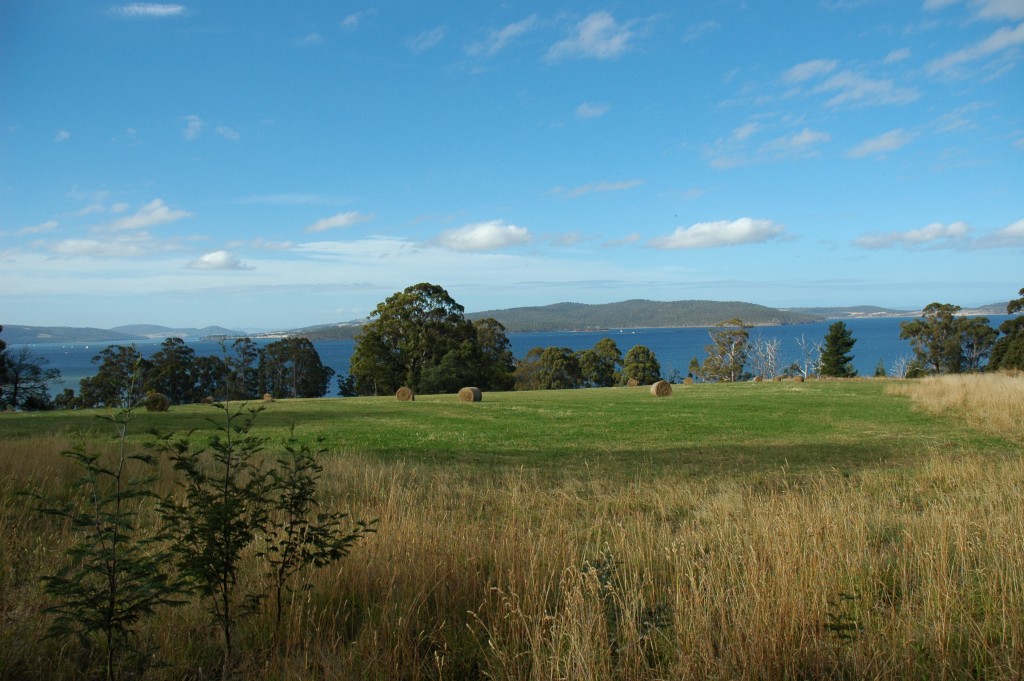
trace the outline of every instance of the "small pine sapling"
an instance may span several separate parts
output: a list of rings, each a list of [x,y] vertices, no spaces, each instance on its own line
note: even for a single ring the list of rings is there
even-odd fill
[[[373,526],[376,521],[356,521],[352,530],[343,529],[343,523],[349,514],[337,512],[312,514],[318,506],[317,493],[323,468],[315,457],[326,452],[322,440],[318,440],[316,452],[307,442],[298,443],[293,436],[285,446],[285,454],[277,459],[277,466],[273,473],[275,484],[274,508],[267,526],[266,549],[259,554],[271,566],[267,576],[273,581],[276,611],[275,632],[280,629],[283,608],[282,599],[284,591],[290,589],[289,582],[295,574],[307,567],[322,567],[348,556],[353,545],[368,534],[376,531]]]
[[[211,615],[222,633],[224,648],[222,678],[227,678],[232,660],[234,627],[239,618],[257,609],[263,594],[242,594],[237,585],[246,550],[264,533],[271,505],[272,477],[254,457],[262,450],[265,440],[251,433],[252,422],[261,408],[232,410],[220,403],[213,405],[224,412],[224,421],[209,443],[209,456],[204,449],[193,450],[190,435],[176,439],[171,436],[158,436],[157,447],[169,454],[174,467],[180,474],[183,499],[167,498],[161,507],[166,527],[173,538],[172,548],[178,567],[194,588],[209,602]]]
[[[75,484],[78,494],[73,503],[57,506],[45,498],[38,511],[66,519],[78,536],[77,541],[65,551],[69,560],[54,574],[42,577],[45,592],[56,602],[45,610],[54,618],[48,634],[55,637],[77,636],[87,650],[100,641],[105,678],[111,681],[116,678],[124,658],[134,647],[130,643],[139,623],[162,606],[183,604],[184,585],[167,571],[169,560],[165,536],[159,530],[149,531],[144,519],[147,508],[155,505],[156,496],[151,487],[157,476],[144,472],[156,462],[150,454],[130,452],[127,442],[128,425],[135,405],[128,404],[113,416],[99,417],[114,423],[118,447],[116,457],[111,461],[99,454],[88,452],[83,445],[62,453],[83,471]]]

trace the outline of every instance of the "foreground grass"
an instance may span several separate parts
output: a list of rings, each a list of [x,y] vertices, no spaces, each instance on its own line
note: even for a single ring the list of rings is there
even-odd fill
[[[301,437],[324,435],[336,451],[327,461],[327,505],[379,520],[379,533],[338,566],[307,576],[316,589],[297,595],[283,639],[273,640],[271,623],[260,617],[247,625],[242,675],[258,678],[636,679],[731,678],[1020,678],[1024,663],[1024,434],[1018,421],[987,435],[973,426],[972,409],[993,414],[1001,408],[981,399],[991,384],[974,383],[975,400],[927,409],[928,384],[915,400],[888,393],[884,381],[677,387],[674,397],[658,401],[638,389],[488,395],[479,404],[459,404],[451,397],[421,398],[409,405],[383,399],[276,402],[257,421],[273,441],[285,437],[291,423]],[[82,668],[76,646],[38,639],[46,624],[37,579],[58,561],[69,530],[31,512],[18,488],[64,494],[71,473],[57,453],[78,437],[106,437],[85,414],[0,418],[0,533],[4,543],[0,566],[0,678],[79,678]],[[217,642],[198,606],[168,612],[143,630],[139,648],[156,652],[146,678],[215,678]],[[191,407],[141,418],[139,424],[179,430],[203,426],[207,411]]]

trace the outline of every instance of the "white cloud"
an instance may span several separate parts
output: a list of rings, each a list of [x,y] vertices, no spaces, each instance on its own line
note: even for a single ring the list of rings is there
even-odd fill
[[[196,140],[200,135],[205,123],[199,116],[193,115],[189,115],[184,118],[186,126],[182,133],[184,138],[187,140]]]
[[[602,116],[610,110],[610,106],[602,103],[594,103],[584,102],[577,107],[575,111],[576,117],[582,119],[588,119]]]
[[[911,54],[911,50],[908,48],[901,48],[889,52],[883,61],[888,64],[900,62],[910,58]]]
[[[337,213],[330,217],[318,220],[306,228],[305,231],[310,233],[321,232],[331,229],[340,228],[347,228],[363,222],[369,221],[372,217],[355,211]]]
[[[911,248],[926,246],[937,247],[954,247],[961,244],[972,229],[965,223],[959,221],[947,225],[940,223],[932,223],[922,228],[908,231],[865,235],[855,239],[854,244],[863,248],[872,249],[890,248],[896,246]]]
[[[120,7],[114,8],[113,13],[126,17],[137,18],[160,18],[176,16],[182,16],[185,12],[185,6],[178,4],[136,3],[132,3]]]
[[[575,25],[570,36],[552,46],[547,53],[546,58],[552,60],[567,58],[582,58],[613,59],[620,56],[629,49],[629,42],[635,35],[631,28],[633,22],[619,24],[609,12],[599,11],[591,14]]]
[[[765,144],[760,151],[772,154],[777,158],[798,157],[806,157],[814,154],[813,146],[827,142],[833,138],[827,133],[813,130],[809,128],[805,128],[797,133],[776,138]]]
[[[55,220],[50,220],[38,225],[28,226],[17,230],[14,234],[18,236],[32,235],[44,233],[54,230],[58,227],[58,222]]]
[[[118,202],[113,204],[110,208],[110,212],[117,213],[122,213],[128,210],[131,206],[127,203],[122,202]]]
[[[236,131],[228,127],[224,126],[220,126],[216,128],[216,132],[224,138],[232,141],[236,141],[240,139],[241,135]]]
[[[484,251],[495,250],[524,244],[530,242],[531,236],[528,229],[511,224],[507,224],[502,220],[494,220],[486,222],[466,225],[460,228],[447,230],[441,233],[437,240],[439,244],[453,250],[460,251]]]
[[[847,152],[847,156],[851,158],[861,158],[897,150],[910,143],[918,135],[901,129],[895,129],[866,140]]]
[[[1019,248],[1024,247],[1024,219],[1020,219],[1006,227],[982,236],[971,245],[975,248]]]
[[[56,134],[54,138],[54,142],[58,143],[66,141],[71,138],[71,133],[66,130],[60,129]]]
[[[734,129],[731,135],[731,139],[735,141],[744,141],[751,137],[762,129],[761,124],[754,122],[750,122]]]
[[[956,75],[958,67],[1024,44],[1024,22],[1013,28],[1005,27],[999,28],[986,39],[977,44],[948,54],[927,64],[926,70],[931,75]]]
[[[698,223],[686,228],[680,226],[670,235],[653,239],[648,243],[656,249],[686,249],[709,248],[766,242],[779,236],[784,232],[784,226],[771,221],[744,217],[733,221],[719,221]]]
[[[978,18],[995,20],[1002,19],[1019,19],[1024,18],[1024,3],[1019,0],[971,0],[968,5],[976,10]],[[962,0],[925,0],[924,5],[925,10],[939,10],[955,4],[959,4]]]
[[[161,199],[157,198],[142,207],[134,214],[120,219],[110,224],[109,229],[117,231],[142,229],[161,224],[173,222],[193,215],[185,210],[171,210]]]
[[[700,39],[706,35],[719,29],[722,25],[718,22],[713,20],[708,20],[691,26],[688,28],[683,37],[683,43],[692,42]]]
[[[838,61],[832,60],[819,59],[811,61],[800,63],[783,73],[782,77],[783,81],[792,84],[800,83],[826,75],[834,70],[838,65]]]
[[[559,187],[553,190],[552,193],[559,194],[571,199],[580,197],[588,194],[628,190],[644,184],[646,180],[638,179],[619,181],[612,182],[604,181],[583,185],[569,189]]]
[[[827,102],[825,106],[856,105],[868,106],[877,105],[904,104],[919,100],[920,93],[910,88],[902,88],[895,85],[891,79],[877,80],[849,70],[844,70],[829,77],[814,90],[821,93],[838,92]]]
[[[485,40],[473,43],[467,47],[467,53],[476,56],[490,57],[499,53],[514,39],[534,29],[537,24],[537,15],[531,15],[525,19],[509,24],[498,30],[492,31]]]
[[[425,31],[408,41],[409,49],[415,53],[420,54],[439,44],[444,38],[446,34],[446,30],[444,26],[440,26],[435,28]]]
[[[244,264],[235,256],[225,250],[218,250],[206,254],[195,260],[188,263],[187,267],[191,269],[204,270],[247,270],[252,268]]]
[[[323,42],[323,37],[318,33],[314,32],[307,35],[302,39],[302,43],[311,45],[320,44]]]

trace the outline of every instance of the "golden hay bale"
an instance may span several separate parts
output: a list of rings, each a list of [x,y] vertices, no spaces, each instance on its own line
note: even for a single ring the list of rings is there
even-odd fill
[[[759,383],[763,382],[763,377],[760,375],[759,375],[755,377],[753,382],[758,383]]]
[[[630,378],[627,382],[627,386],[630,387],[636,387],[640,384],[638,380],[634,378]]]
[[[169,398],[163,394],[154,392],[147,395],[145,399],[144,405],[147,412],[164,412],[168,411],[170,405]]]
[[[667,381],[663,380],[659,380],[652,385],[650,391],[651,395],[657,397],[667,397],[672,395],[672,385]]]
[[[202,399],[202,403],[204,404],[211,405],[215,403],[215,398],[211,396],[207,396]]]
[[[686,385],[692,385],[694,384],[694,380],[693,378],[688,376],[684,379],[683,384]]]
[[[776,376],[773,378],[773,382],[781,382],[783,379],[783,377],[781,376]]]
[[[264,402],[273,402],[274,400],[273,396],[269,393],[265,393],[262,398]]]
[[[798,375],[793,377],[793,381],[797,383],[803,383],[804,381],[804,377],[800,375]]]
[[[396,391],[396,396],[397,400],[403,402],[407,402],[414,401],[415,397],[414,393],[410,388],[403,386]]]
[[[475,387],[464,387],[458,391],[458,399],[462,402],[480,402],[482,399],[482,393],[480,389]]]

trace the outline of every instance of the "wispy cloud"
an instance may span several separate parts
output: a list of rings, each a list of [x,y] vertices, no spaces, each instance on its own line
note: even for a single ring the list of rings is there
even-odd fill
[[[815,146],[828,142],[832,139],[828,133],[813,130],[809,128],[804,128],[800,132],[775,138],[761,147],[761,153],[768,154],[777,159],[788,158],[804,158],[812,156],[817,153]]]
[[[203,255],[199,258],[188,263],[187,267],[191,269],[211,271],[209,270],[249,270],[253,268],[244,264],[238,257],[225,250],[217,250]]]
[[[424,31],[408,41],[408,46],[411,51],[417,54],[423,53],[439,44],[445,38],[446,29],[443,25],[438,27]]]
[[[192,214],[184,210],[171,210],[161,199],[157,198],[145,205],[133,214],[120,219],[110,224],[108,228],[115,231],[144,229],[153,226],[177,221],[191,216]]]
[[[526,244],[532,239],[528,229],[507,223],[502,220],[493,220],[487,222],[471,224],[442,232],[437,239],[438,243],[450,249],[458,251],[491,251]]]
[[[826,75],[834,70],[838,65],[838,61],[832,60],[819,59],[798,64],[792,67],[782,74],[782,80],[787,83],[796,84]]]
[[[1006,27],[999,28],[983,41],[969,47],[952,52],[927,64],[926,69],[929,75],[942,75],[953,76],[960,75],[960,67],[1006,51],[1024,44],[1024,22],[1012,28]]]
[[[898,246],[911,249],[924,247],[933,248],[950,248],[962,245],[964,240],[972,230],[966,223],[957,221],[948,225],[941,223],[932,223],[922,228],[900,232],[892,232],[880,234],[870,234],[859,237],[853,242],[856,246],[869,249],[883,249]]]
[[[45,222],[37,225],[24,227],[19,229],[13,233],[17,236],[36,235],[52,231],[58,227],[58,222],[55,220],[49,220]]]
[[[825,103],[829,107],[846,106],[869,106],[906,104],[920,99],[920,93],[912,88],[899,87],[890,79],[874,79],[850,70],[844,70],[829,77],[815,89],[816,92],[825,93],[836,92],[834,96]]]
[[[602,103],[596,103],[584,102],[577,107],[575,111],[576,117],[582,119],[589,119],[602,116],[610,110],[610,105]]]
[[[114,14],[125,17],[134,18],[164,18],[184,15],[186,11],[185,6],[180,4],[138,3],[132,3],[122,6],[116,7],[111,10]]]
[[[193,115],[184,116],[184,119],[186,126],[182,133],[183,137],[187,140],[194,140],[199,137],[205,124],[205,123],[199,116]]]
[[[634,22],[618,23],[610,13],[605,11],[598,11],[589,15],[574,26],[569,36],[551,47],[545,57],[550,60],[559,60],[569,58],[591,58],[607,60],[619,57],[630,48],[630,41],[635,35],[632,27]]]
[[[851,158],[860,158],[882,154],[900,149],[910,143],[918,135],[901,129],[894,129],[873,138],[868,139],[848,151],[846,155]]]
[[[1005,19],[1017,19],[1024,18],[1024,4],[1018,0],[971,0],[968,5],[975,10],[979,18],[992,20]],[[953,5],[961,4],[962,0],[925,0],[924,9],[931,11],[937,11]]]
[[[560,195],[570,199],[578,198],[589,194],[622,191],[635,188],[644,184],[646,180],[640,179],[633,179],[622,181],[603,181],[591,183],[568,189],[562,187],[558,187],[552,190],[552,194]]]
[[[224,138],[233,141],[238,141],[241,137],[240,133],[231,128],[224,126],[218,126],[215,131]]]
[[[910,48],[900,48],[889,52],[883,61],[887,64],[897,63],[908,59],[912,55]]]
[[[714,20],[707,20],[691,26],[685,31],[683,38],[683,42],[694,42],[715,31],[722,27],[720,23]]]
[[[345,228],[353,226],[357,224],[371,220],[372,216],[363,214],[356,211],[338,213],[332,216],[318,220],[304,229],[308,233],[314,233],[326,231],[330,229]]]
[[[698,223],[688,227],[679,227],[670,235],[653,239],[649,242],[652,247],[663,250],[674,249],[698,249],[740,245],[766,242],[780,236],[784,231],[784,227],[777,223],[767,220],[744,217],[733,221],[719,221]]]
[[[976,248],[1024,248],[1024,219],[1020,219],[1006,227],[981,236],[972,244]]]
[[[56,133],[53,141],[56,143],[64,142],[71,138],[71,133],[66,130],[61,129]]]
[[[317,45],[323,43],[323,36],[317,32],[313,32],[308,34],[302,39],[302,43],[308,45]]]
[[[375,14],[376,10],[371,8],[369,9],[353,13],[346,16],[340,23],[341,28],[347,31],[355,31],[364,19]]]
[[[492,57],[504,50],[510,42],[534,29],[538,23],[536,15],[532,15],[522,20],[509,24],[500,29],[492,31],[486,39],[470,44],[466,49],[467,53],[474,56]]]

